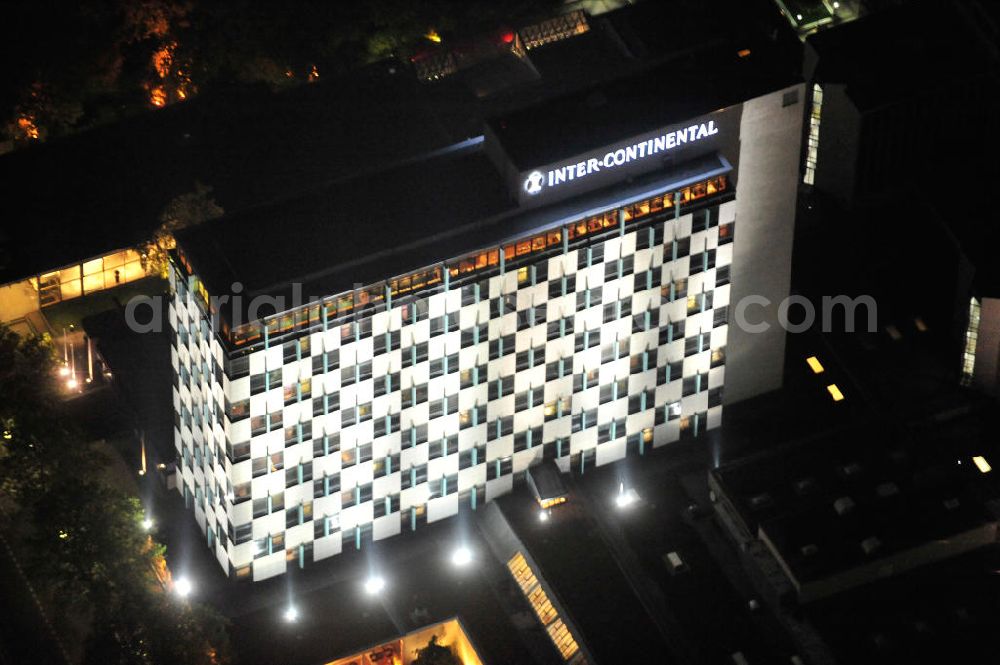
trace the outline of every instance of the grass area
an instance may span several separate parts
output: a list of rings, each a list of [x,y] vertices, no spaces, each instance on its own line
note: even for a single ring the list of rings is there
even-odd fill
[[[63,329],[72,326],[80,329],[82,320],[88,316],[119,307],[118,303],[125,304],[133,297],[142,295],[151,296],[166,293],[168,286],[168,281],[157,276],[152,276],[69,300],[44,308],[42,312],[55,334],[60,334]]]

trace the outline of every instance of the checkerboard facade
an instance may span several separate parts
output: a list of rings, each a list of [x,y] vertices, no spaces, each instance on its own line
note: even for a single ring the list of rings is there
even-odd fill
[[[627,222],[622,208],[607,211],[619,223],[574,243],[562,241],[543,252],[504,262],[492,270],[449,279],[433,288],[386,301],[372,311],[332,320],[235,351],[213,331],[193,275],[171,265],[175,432],[178,461],[177,485],[221,565],[235,578],[259,580],[444,519],[509,492],[530,466],[551,459],[575,474],[688,437],[698,437],[721,422],[735,210],[732,191],[686,208],[672,209]]]

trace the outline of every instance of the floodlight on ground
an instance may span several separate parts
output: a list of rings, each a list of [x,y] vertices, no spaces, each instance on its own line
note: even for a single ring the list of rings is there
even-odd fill
[[[539,520],[543,522],[547,521],[549,518],[548,510],[541,510],[539,513]]]
[[[145,531],[149,531],[153,526],[153,522],[148,516],[141,521],[142,526]]]
[[[184,598],[190,595],[193,589],[192,584],[188,578],[184,577],[179,577],[174,582],[174,590],[177,595]]]
[[[364,587],[366,592],[370,595],[375,595],[381,592],[386,586],[385,580],[381,576],[375,575],[371,575],[365,582]]]
[[[299,617],[298,609],[293,606],[289,606],[285,611],[283,615],[284,619],[287,623],[291,623],[295,622]]]
[[[59,375],[64,377],[69,375],[70,371],[68,367],[66,365],[62,365],[59,369]]]
[[[71,390],[75,390],[77,388],[78,384],[77,380],[74,378],[69,378],[66,383],[66,387]]]
[[[635,490],[630,488],[626,490],[623,483],[620,483],[618,492],[615,498],[615,503],[618,508],[622,509],[626,508],[636,502],[639,498]]]
[[[460,567],[464,566],[470,563],[472,559],[472,552],[467,546],[459,546],[452,554],[451,560],[454,565]]]

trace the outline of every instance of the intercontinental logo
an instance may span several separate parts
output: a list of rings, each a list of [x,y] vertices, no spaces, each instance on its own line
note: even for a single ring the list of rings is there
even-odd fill
[[[523,186],[526,193],[530,195],[538,194],[542,189],[544,183],[545,177],[540,171],[533,171],[526,178]]]
[[[597,153],[582,159],[550,169],[545,172],[537,170],[530,172],[523,181],[523,191],[532,196],[539,194],[546,187],[550,188],[587,177],[592,174],[609,171],[637,161],[641,161],[690,143],[694,143],[718,134],[719,129],[713,119],[669,132],[661,133],[637,142],[622,145],[603,154]]]

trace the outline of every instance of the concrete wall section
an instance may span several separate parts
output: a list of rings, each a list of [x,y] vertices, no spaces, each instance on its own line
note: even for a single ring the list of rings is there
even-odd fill
[[[780,387],[782,383],[785,340],[785,332],[778,324],[778,305],[789,293],[793,235],[799,172],[800,149],[805,95],[804,85],[800,84],[744,103],[740,133],[741,146],[735,214],[735,232],[726,379],[725,403],[734,403]],[[746,319],[753,323],[766,323],[770,327],[764,332],[752,332],[739,326],[740,301],[750,296],[761,296],[770,302],[769,306],[753,306],[746,310]],[[790,103],[791,93],[797,93],[796,103]]]

